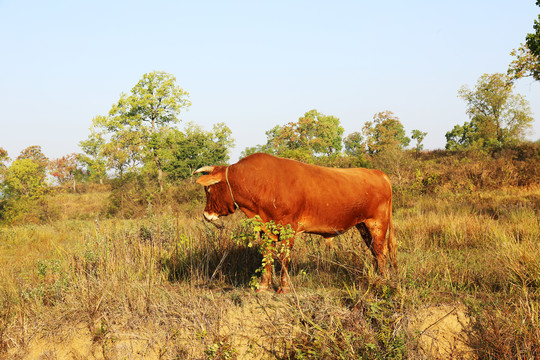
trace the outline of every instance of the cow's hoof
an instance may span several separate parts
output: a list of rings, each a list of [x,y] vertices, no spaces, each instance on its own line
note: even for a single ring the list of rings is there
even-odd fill
[[[256,289],[256,293],[262,293],[267,292],[269,291],[269,287],[267,286],[260,286]]]
[[[277,294],[286,294],[290,292],[290,288],[283,288],[281,287],[277,290]]]

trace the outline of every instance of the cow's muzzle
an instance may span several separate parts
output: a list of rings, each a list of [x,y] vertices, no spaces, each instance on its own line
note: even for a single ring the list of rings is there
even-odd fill
[[[207,221],[212,222],[216,221],[219,217],[217,214],[213,213],[209,213],[205,211],[203,214],[204,217]]]
[[[219,217],[217,214],[210,213],[206,212],[203,212],[203,216],[206,221],[214,226],[218,229],[223,230],[225,227],[223,223],[224,222],[219,222],[217,221]]]

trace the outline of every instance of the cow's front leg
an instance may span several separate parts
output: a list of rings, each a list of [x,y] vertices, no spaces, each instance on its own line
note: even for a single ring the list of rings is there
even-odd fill
[[[281,271],[281,280],[280,287],[277,291],[278,294],[282,294],[289,293],[290,291],[290,278],[288,272],[288,268],[290,261],[289,256],[281,261],[282,266]]]
[[[281,266],[281,280],[280,287],[277,292],[279,294],[289,293],[291,288],[290,281],[289,272],[290,258],[294,242],[294,237],[286,240],[282,241],[281,246],[281,250],[279,255]]]
[[[261,292],[269,290],[271,286],[272,278],[272,266],[273,252],[270,248],[266,248],[263,253],[263,257],[264,265],[263,269],[262,278],[257,289],[257,292]]]

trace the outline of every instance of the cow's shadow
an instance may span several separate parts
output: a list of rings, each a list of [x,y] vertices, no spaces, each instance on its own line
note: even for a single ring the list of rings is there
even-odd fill
[[[261,277],[262,263],[263,258],[258,246],[249,246],[228,241],[220,246],[209,246],[179,251],[161,259],[160,264],[170,282],[187,282],[203,287],[224,289],[248,288],[258,283]],[[360,243],[360,251],[350,251],[339,248],[325,249],[321,238],[304,235],[310,240],[299,241],[292,252],[289,274],[293,283],[301,287],[316,287],[320,286],[340,288],[344,286],[351,287],[359,284],[372,282],[376,270],[369,250]],[[273,268],[273,284],[276,290],[279,286],[279,278],[282,266],[276,258]]]
[[[241,245],[231,245],[224,248],[199,249],[183,253],[177,253],[161,260],[161,265],[162,271],[166,272],[169,281],[174,282],[186,281],[200,286],[229,288],[246,287],[253,283],[253,277],[257,275],[257,269],[261,268],[262,260],[262,256],[255,247],[249,247]]]

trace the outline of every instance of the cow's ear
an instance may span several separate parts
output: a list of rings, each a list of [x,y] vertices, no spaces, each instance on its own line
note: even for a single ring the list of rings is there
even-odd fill
[[[218,183],[223,180],[222,179],[222,175],[220,174],[215,174],[211,175],[204,175],[198,178],[196,182],[204,186],[210,186]]]

